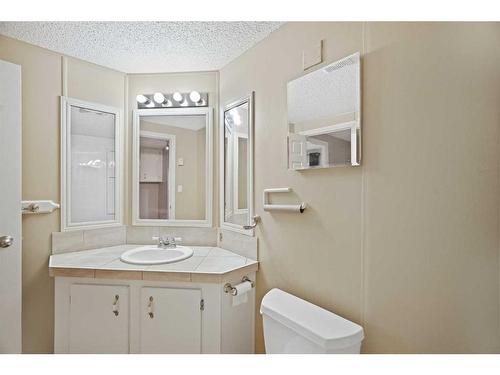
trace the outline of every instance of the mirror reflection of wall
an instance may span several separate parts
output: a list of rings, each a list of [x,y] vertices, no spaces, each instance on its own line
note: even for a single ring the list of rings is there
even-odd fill
[[[232,224],[243,225],[247,224],[248,218],[248,179],[249,163],[248,159],[249,149],[248,141],[249,129],[249,104],[246,102],[229,110],[224,113],[224,216],[224,221]]]
[[[298,170],[302,169],[330,167],[352,165],[359,165],[360,159],[359,147],[360,141],[360,67],[359,52],[289,82],[287,86],[288,124],[289,129],[288,146],[289,168]]]
[[[71,223],[80,223],[109,221],[115,219],[115,115],[111,113],[100,112],[78,107],[72,105],[71,110],[71,192],[70,196],[71,210]]]
[[[206,121],[205,115],[179,116],[169,115],[167,116],[144,116],[140,118],[139,165],[139,219],[162,220],[204,220],[206,216]]]

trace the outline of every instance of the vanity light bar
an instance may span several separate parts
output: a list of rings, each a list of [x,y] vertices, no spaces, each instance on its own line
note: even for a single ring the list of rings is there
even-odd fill
[[[136,96],[137,106],[140,109],[163,108],[175,108],[198,107],[208,107],[208,93],[201,93],[197,91],[192,91],[187,93],[176,92],[167,94],[159,92],[152,94],[140,94]]]

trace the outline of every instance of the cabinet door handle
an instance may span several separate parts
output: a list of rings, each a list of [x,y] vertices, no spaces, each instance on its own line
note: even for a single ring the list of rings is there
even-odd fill
[[[151,296],[149,297],[148,308],[148,312],[149,318],[153,319],[154,318],[153,307],[153,297]]]
[[[115,316],[118,316],[119,314],[119,307],[118,303],[119,299],[119,295],[115,295],[114,301],[112,306],[112,310]]]

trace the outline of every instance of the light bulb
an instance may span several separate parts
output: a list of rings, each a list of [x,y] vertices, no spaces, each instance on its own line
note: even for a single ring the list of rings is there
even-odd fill
[[[181,102],[183,99],[183,97],[181,93],[177,92],[176,91],[173,95],[173,99],[178,102]]]
[[[171,100],[167,99],[165,99],[167,100],[162,103],[162,106],[167,107],[171,107],[172,105],[172,104]]]
[[[150,100],[144,95],[140,94],[136,96],[136,99],[138,103],[143,104],[147,103]]]
[[[154,108],[155,106],[154,102],[150,100],[148,100],[148,102],[144,105],[148,108]]]
[[[183,107],[184,107],[188,106],[188,102],[187,99],[185,99],[179,104]]]
[[[165,97],[162,93],[158,92],[156,93],[154,93],[153,97],[154,101],[158,104],[160,104],[164,103],[165,99]]]
[[[189,95],[190,100],[195,103],[196,103],[200,102],[201,98],[201,96],[199,92],[197,91],[191,91],[191,93]]]

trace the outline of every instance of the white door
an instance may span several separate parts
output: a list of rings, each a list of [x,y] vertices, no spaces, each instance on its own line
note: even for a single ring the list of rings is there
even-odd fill
[[[195,289],[157,288],[147,287],[141,289],[140,326],[140,352],[151,354],[201,354],[201,290]]]
[[[22,285],[21,274],[21,66],[5,62],[0,60],[0,353],[20,353],[22,349],[21,341],[22,337],[21,326],[21,289]]]
[[[129,287],[117,285],[73,284],[70,291],[69,353],[122,354],[129,353]]]
[[[288,137],[288,145],[289,163],[288,165],[289,169],[296,169],[307,168],[309,165],[307,158],[307,141],[306,136],[297,134],[290,133]]]

